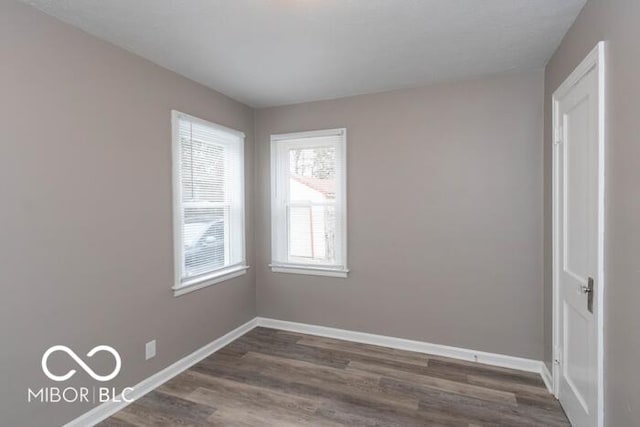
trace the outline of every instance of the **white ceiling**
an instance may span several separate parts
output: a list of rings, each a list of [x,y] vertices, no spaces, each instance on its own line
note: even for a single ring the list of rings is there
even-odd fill
[[[272,106],[418,86],[445,80],[461,79],[513,70],[544,66],[584,4],[586,0],[22,0],[53,16],[254,107]]]

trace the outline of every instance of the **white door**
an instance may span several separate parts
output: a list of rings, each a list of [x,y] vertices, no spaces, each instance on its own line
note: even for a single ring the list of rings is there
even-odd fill
[[[554,259],[556,323],[554,376],[557,395],[572,424],[579,427],[595,427],[601,424],[601,356],[602,320],[600,316],[602,301],[603,185],[602,114],[601,69],[598,65],[598,47],[594,58],[582,64],[554,96],[554,124],[555,132],[554,163],[555,167],[554,184],[555,195],[554,202]]]

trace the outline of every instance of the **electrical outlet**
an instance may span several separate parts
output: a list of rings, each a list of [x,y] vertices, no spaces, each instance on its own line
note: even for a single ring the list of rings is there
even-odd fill
[[[145,360],[148,360],[156,356],[156,341],[155,339],[151,341],[146,343],[145,350]]]

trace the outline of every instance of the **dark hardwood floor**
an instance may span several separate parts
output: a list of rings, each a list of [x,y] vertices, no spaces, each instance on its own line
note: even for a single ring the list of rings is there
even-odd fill
[[[135,402],[99,425],[103,427],[119,426],[329,426],[569,426],[568,422],[558,402],[548,393],[539,375],[429,355],[263,328],[257,328]]]

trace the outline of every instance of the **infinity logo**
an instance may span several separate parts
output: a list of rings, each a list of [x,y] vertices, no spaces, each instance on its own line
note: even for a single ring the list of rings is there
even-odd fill
[[[110,375],[102,376],[97,374],[81,359],[68,347],[61,345],[57,345],[48,349],[43,355],[41,363],[43,372],[52,380],[60,382],[65,381],[72,377],[76,373],[76,369],[72,369],[63,375],[54,375],[48,368],[47,363],[50,355],[57,351],[61,351],[67,354],[86,372],[95,380],[104,382],[115,378],[118,374],[121,368],[121,359],[119,354],[116,350],[109,346],[101,345],[95,347],[87,353],[88,358],[101,351],[105,351],[112,354],[116,362],[114,371]]]

